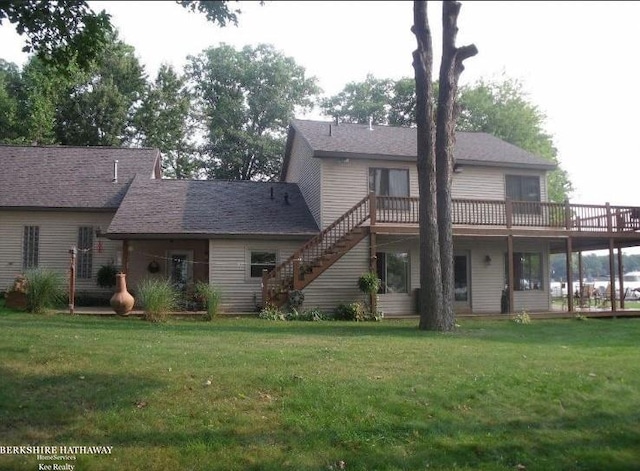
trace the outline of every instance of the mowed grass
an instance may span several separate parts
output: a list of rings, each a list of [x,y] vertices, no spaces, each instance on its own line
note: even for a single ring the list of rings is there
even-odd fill
[[[460,321],[460,329],[450,334],[420,332],[414,320],[373,323],[317,322],[275,322],[256,319],[174,320],[162,325],[134,319],[12,313],[0,310],[0,446],[113,446],[111,455],[78,455],[72,463],[76,470],[464,470],[640,470],[640,319],[587,320],[539,320],[525,326],[506,321]],[[34,455],[0,455],[0,470],[36,470],[39,462]]]

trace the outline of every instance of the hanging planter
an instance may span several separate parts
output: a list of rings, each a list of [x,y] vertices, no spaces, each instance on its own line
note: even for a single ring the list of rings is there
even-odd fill
[[[148,272],[154,274],[159,272],[160,270],[160,265],[156,262],[158,261],[152,260],[154,261],[150,262],[147,268]]]

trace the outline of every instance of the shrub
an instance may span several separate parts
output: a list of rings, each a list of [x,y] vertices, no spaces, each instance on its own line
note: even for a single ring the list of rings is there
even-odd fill
[[[195,285],[194,291],[196,296],[203,304],[206,310],[205,319],[209,321],[218,315],[220,302],[220,294],[216,288],[207,283],[199,281]]]
[[[304,293],[300,290],[291,290],[288,294],[288,304],[291,309],[299,309],[302,305],[304,301]]]
[[[278,308],[272,305],[268,304],[260,311],[259,316],[260,319],[271,320],[286,320],[286,314],[284,313]]]
[[[139,285],[137,291],[137,300],[143,309],[144,315],[144,319],[153,322],[162,322],[166,321],[169,315],[176,307],[178,303],[178,293],[172,285],[169,280],[159,279],[145,279]]]
[[[346,304],[341,304],[337,306],[334,312],[334,317],[336,320],[357,321],[362,321],[366,319],[366,310],[362,303],[356,302]]]
[[[47,312],[51,308],[59,307],[62,305],[65,293],[63,286],[63,278],[59,273],[44,269],[32,269],[25,272],[26,285],[27,311],[38,314]]]
[[[530,324],[531,320],[529,314],[525,311],[521,311],[523,312],[519,314],[514,317],[513,322],[514,322],[518,324]]]
[[[101,266],[97,273],[97,286],[105,288],[113,288],[116,284],[116,276],[118,272],[115,266],[110,264]]]

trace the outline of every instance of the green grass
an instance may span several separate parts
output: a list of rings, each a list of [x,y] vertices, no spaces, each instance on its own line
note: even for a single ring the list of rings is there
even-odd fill
[[[106,318],[60,315],[38,316],[0,310],[0,446],[34,445],[53,446],[113,446],[112,455],[78,455],[73,464],[76,470],[326,470],[343,468],[349,470],[515,470],[520,464],[528,470],[640,470],[640,319],[594,320],[544,320],[521,326],[512,322],[462,321],[459,331],[451,334],[427,333],[416,330],[417,321],[384,321],[380,323],[313,322],[271,322],[266,320],[217,318],[211,322],[172,320],[160,325],[133,318]],[[0,455],[0,470],[38,470],[36,455]]]

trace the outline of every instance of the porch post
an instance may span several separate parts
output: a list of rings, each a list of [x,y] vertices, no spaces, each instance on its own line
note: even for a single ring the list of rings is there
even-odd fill
[[[625,294],[623,275],[623,260],[621,247],[617,247],[618,269],[618,277],[620,285],[619,291],[620,295],[620,308],[623,309],[625,308],[624,292]]]
[[[514,277],[513,254],[514,253],[513,246],[513,236],[509,235],[507,238],[507,250],[508,281],[508,292],[509,306],[508,313],[510,314],[514,312]]]
[[[568,312],[574,312],[574,307],[573,284],[572,261],[572,239],[569,235],[566,242],[566,264],[567,280]]]
[[[376,225],[377,205],[377,200],[376,196],[374,192],[370,192],[369,195],[370,227],[374,227]]]
[[[614,243],[612,238],[609,238],[609,259],[610,281],[610,299],[612,312],[615,312],[617,310],[616,307],[615,273],[614,258]]]

